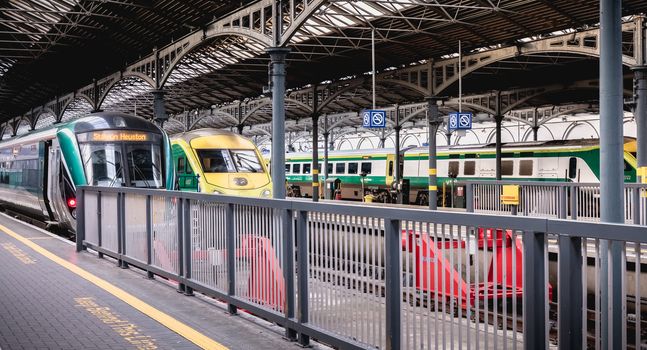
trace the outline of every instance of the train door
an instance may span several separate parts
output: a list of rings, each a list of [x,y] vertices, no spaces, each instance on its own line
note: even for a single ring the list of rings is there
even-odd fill
[[[624,181],[632,183],[637,181],[637,161],[635,157],[629,152],[625,151],[624,154]]]
[[[44,215],[49,221],[54,219],[52,211],[48,194],[49,180],[49,164],[51,141],[40,141],[38,147],[39,156],[40,180],[39,199],[42,210]]]
[[[52,213],[52,219],[57,222],[63,227],[75,227],[76,205],[75,188],[70,178],[68,170],[64,162],[58,140],[54,138],[48,148],[47,169],[47,196]]]
[[[393,154],[387,154],[386,165],[386,169],[385,186],[389,186],[393,183],[394,179],[394,171],[395,155]]]
[[[180,145],[174,144],[172,147],[172,157],[176,174],[176,189],[182,191],[198,192],[199,190],[198,179],[184,151]]]

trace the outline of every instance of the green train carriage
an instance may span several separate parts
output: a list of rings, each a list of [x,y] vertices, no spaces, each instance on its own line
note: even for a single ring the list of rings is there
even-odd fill
[[[573,182],[599,182],[599,140],[595,139],[512,143],[504,144],[502,154],[502,180],[525,181]],[[378,201],[388,202],[393,200],[390,190],[394,180],[395,151],[391,149],[329,151],[328,168],[328,177],[340,180],[340,194],[343,199],[360,200],[367,194],[373,194]],[[463,146],[438,147],[437,176],[437,184],[439,191],[439,201],[443,200],[443,188],[448,189],[451,185],[470,180],[496,180],[495,144]],[[409,202],[424,205],[428,203],[428,148],[416,147],[403,150],[400,165],[404,179],[409,180],[410,186]],[[307,197],[312,196],[312,159],[310,153],[287,153],[286,158],[286,177],[291,193]],[[625,142],[624,163],[625,182],[636,182],[636,162],[633,148],[634,140],[627,138]],[[323,158],[319,158],[321,173],[323,174]]]
[[[57,124],[45,129],[32,132],[0,142],[0,206],[31,220],[44,223],[50,228],[63,232],[74,232],[76,224],[76,187],[84,185],[99,186],[154,188],[173,189],[174,175],[170,158],[170,143],[168,137],[159,127],[144,119],[120,113],[103,112],[94,114],[65,123]]]

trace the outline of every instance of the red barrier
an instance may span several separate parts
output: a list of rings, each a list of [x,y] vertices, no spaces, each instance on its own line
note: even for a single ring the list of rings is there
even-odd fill
[[[402,231],[402,250],[415,254],[415,287],[420,292],[428,293],[432,297],[455,298],[465,309],[468,304],[473,305],[476,300],[510,299],[515,295],[520,301],[523,294],[523,250],[521,241],[512,238],[512,230],[506,230],[505,235],[501,229],[494,230],[490,229],[484,230],[480,228],[478,234],[478,248],[495,251],[490,262],[487,279],[484,283],[467,284],[443,254],[442,250],[465,248],[465,240],[438,241],[434,245],[429,235],[423,235],[410,231]],[[549,299],[552,299],[552,285],[548,284]],[[465,260],[459,256],[459,263]]]

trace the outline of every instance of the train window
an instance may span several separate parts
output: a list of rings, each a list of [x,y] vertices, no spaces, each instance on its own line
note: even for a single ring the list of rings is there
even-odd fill
[[[285,164],[285,171],[286,173],[290,173],[290,164]]]
[[[464,164],[464,175],[468,176],[469,175],[475,175],[475,161],[465,161]]]
[[[253,150],[230,150],[231,155],[236,167],[238,172],[249,173],[254,173],[263,172],[263,167],[262,169],[261,163],[255,151]]]
[[[348,164],[348,174],[357,174],[358,172],[358,163],[356,162],[352,162]]]
[[[388,164],[388,176],[393,176],[393,161],[389,161]]]
[[[501,175],[504,176],[512,176],[514,173],[514,161],[510,160],[506,160],[508,161],[502,161],[501,164]]]
[[[338,174],[344,174],[346,169],[346,163],[337,163],[335,167],[335,173]]]
[[[333,170],[333,163],[328,163],[327,166],[327,174],[332,174]]]
[[[448,176],[451,177],[455,178],[456,177],[459,175],[459,162],[457,161],[450,161],[448,167]]]
[[[130,182],[129,186],[138,187],[158,188],[163,187],[162,174],[162,159],[159,147],[154,145],[140,144],[126,145],[126,158],[128,165],[128,178]]]
[[[204,172],[209,173],[231,173],[236,172],[236,168],[230,154],[228,150],[214,149],[197,149],[198,157],[201,161]]]
[[[311,172],[311,164],[303,164],[303,174],[310,174]]]
[[[570,179],[574,179],[577,175],[577,158],[573,157],[572,156],[569,160],[569,164],[568,175]]]
[[[184,173],[185,171],[185,158],[183,157],[179,157],[177,161],[177,172],[180,173]]]
[[[295,174],[300,174],[301,172],[301,164],[293,164],[292,167],[292,173]]]
[[[532,176],[533,172],[533,160],[520,160],[519,165],[519,175],[522,176]]]
[[[624,170],[625,172],[633,170],[630,164],[625,160],[624,163]]]
[[[365,162],[361,163],[361,173],[370,174],[371,174],[372,167],[372,163],[368,162]]]

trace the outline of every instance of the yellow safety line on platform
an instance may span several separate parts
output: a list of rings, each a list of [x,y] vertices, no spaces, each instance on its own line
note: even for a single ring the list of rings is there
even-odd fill
[[[228,348],[206,336],[187,325],[177,320],[171,316],[155,308],[120,288],[61,258],[28,239],[0,224],[0,230],[52,261],[94,284],[104,290],[138,310],[196,345],[204,349],[215,349],[224,350]]]

